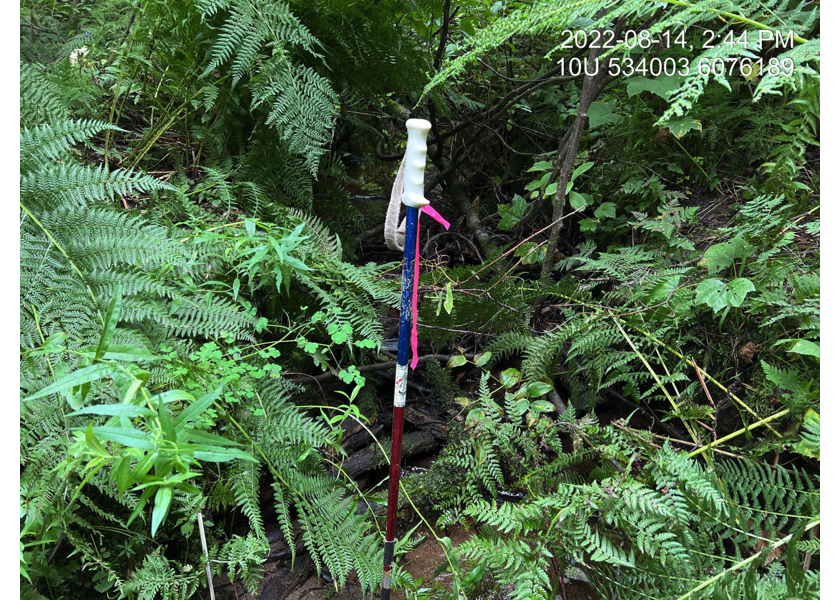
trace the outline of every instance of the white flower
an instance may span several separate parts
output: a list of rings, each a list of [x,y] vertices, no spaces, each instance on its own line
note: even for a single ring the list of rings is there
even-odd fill
[[[76,65],[80,58],[84,58],[88,54],[88,50],[86,46],[82,46],[81,48],[74,49],[70,54],[69,58],[72,65]]]

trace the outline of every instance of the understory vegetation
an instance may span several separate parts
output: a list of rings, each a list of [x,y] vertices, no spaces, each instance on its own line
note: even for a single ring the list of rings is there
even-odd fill
[[[820,595],[820,5],[809,0],[612,1],[276,0],[22,0],[20,15],[20,594],[25,599],[124,598],[140,600],[210,598],[209,585],[231,585],[236,598],[258,598],[277,562],[316,573],[319,593],[378,595],[382,574],[386,470],[391,411],[400,290],[401,256],[381,243],[385,204],[405,146],[405,120],[430,120],[425,194],[452,226],[448,231],[421,218],[418,320],[422,366],[410,374],[408,432],[417,447],[436,451],[430,469],[403,478],[394,583],[409,598],[571,598],[572,585],[602,599],[807,599]],[[432,581],[411,571],[419,521],[446,556]],[[452,542],[453,526],[467,530],[466,542]]]

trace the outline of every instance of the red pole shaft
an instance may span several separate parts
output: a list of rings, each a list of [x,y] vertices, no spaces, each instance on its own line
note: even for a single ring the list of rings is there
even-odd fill
[[[404,407],[394,407],[392,431],[392,441],[390,461],[388,505],[388,516],[386,524],[386,540],[395,540],[396,528],[396,511],[398,499],[399,483],[401,471],[401,451],[404,427]],[[393,519],[391,516],[393,512]]]
[[[396,536],[396,519],[401,469],[401,458],[404,424],[404,412],[406,389],[408,374],[408,359],[413,311],[414,268],[418,227],[419,210],[414,207],[408,207],[407,212],[401,300],[401,307],[397,363],[395,379],[394,406],[391,445],[389,482],[383,573],[382,600],[389,600]]]

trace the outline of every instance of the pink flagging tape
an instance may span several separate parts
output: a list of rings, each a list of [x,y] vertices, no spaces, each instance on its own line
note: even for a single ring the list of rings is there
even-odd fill
[[[412,328],[410,341],[412,353],[412,360],[410,364],[411,370],[415,369],[419,361],[418,350],[417,311],[418,297],[419,271],[420,254],[419,253],[419,243],[420,239],[419,230],[419,218],[418,221],[418,230],[416,238],[416,245],[414,271],[414,279],[412,305]],[[426,205],[421,208],[421,212],[425,213],[434,219],[448,230],[450,225],[431,205]]]
[[[450,226],[449,222],[442,217],[431,205],[426,205],[421,208],[421,212],[426,213],[442,225],[448,230]]]

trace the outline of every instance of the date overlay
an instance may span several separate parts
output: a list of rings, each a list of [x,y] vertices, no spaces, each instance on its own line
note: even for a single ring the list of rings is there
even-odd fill
[[[740,75],[749,80],[765,75],[793,75],[795,64],[791,57],[754,58],[742,56],[710,57],[702,56],[698,59],[683,55],[671,57],[635,55],[622,57],[613,56],[591,60],[585,57],[572,57],[561,59],[558,63],[561,67],[560,76],[594,75],[604,69],[612,76],[688,76],[692,71],[692,65],[696,62],[696,71],[702,75],[725,76]],[[734,31],[720,32],[709,30],[701,30],[699,40],[696,32],[687,40],[686,31],[663,31],[654,33],[648,30],[628,30],[618,34],[611,30],[562,30],[560,48],[572,50],[590,48],[611,49],[623,46],[631,50],[655,48],[667,49],[676,48],[687,52],[708,50],[721,47],[732,48],[756,49],[756,41],[749,42],[747,32],[737,35]],[[758,43],[763,47],[769,45],[774,48],[792,49],[796,40],[794,31],[760,30],[758,34]]]

